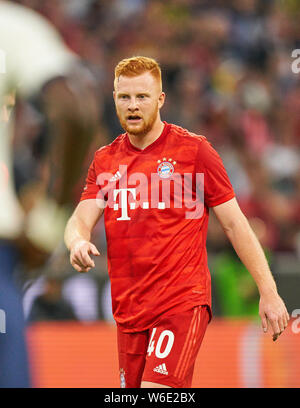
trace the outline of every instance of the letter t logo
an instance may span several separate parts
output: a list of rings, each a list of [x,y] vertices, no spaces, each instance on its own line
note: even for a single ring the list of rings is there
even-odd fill
[[[114,202],[116,202],[117,197],[120,192],[121,194],[121,217],[117,218],[117,220],[130,220],[130,218],[128,215],[128,205],[127,192],[131,193],[135,201],[136,199],[136,189],[134,188],[123,188],[119,189],[115,189],[114,192]],[[118,208],[118,204],[115,204],[113,209],[117,210]]]

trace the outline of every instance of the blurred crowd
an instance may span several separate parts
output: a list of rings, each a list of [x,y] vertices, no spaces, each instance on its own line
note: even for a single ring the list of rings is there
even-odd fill
[[[292,51],[300,46],[300,2],[296,0],[278,1],[274,0],[214,1],[188,0],[83,0],[23,0],[19,2],[38,11],[54,24],[70,48],[81,56],[93,75],[99,96],[99,114],[102,131],[108,141],[113,140],[121,131],[114,109],[112,94],[114,65],[122,58],[134,55],[144,55],[156,57],[162,67],[167,101],[162,113],[163,119],[185,127],[196,133],[205,135],[222,156],[238,197],[240,204],[248,217],[253,218],[255,226],[263,236],[265,245],[276,251],[295,251],[299,244],[300,206],[300,76],[292,72]]]
[[[99,102],[99,138],[93,147],[110,142],[122,132],[116,116],[112,97],[114,69],[119,60],[135,55],[144,55],[156,58],[162,67],[164,90],[167,94],[166,103],[162,111],[162,119],[177,124],[195,133],[205,135],[222,157],[242,208],[266,249],[272,252],[282,252],[300,255],[300,89],[299,74],[292,71],[292,51],[300,47],[300,0],[294,0],[206,0],[22,0],[18,2],[41,13],[55,26],[70,49],[79,55],[90,72]],[[26,185],[26,181],[34,177],[40,147],[34,136],[40,132],[41,121],[28,105],[24,125],[17,131],[27,133],[17,140],[27,140],[17,145],[16,164],[16,180],[18,191]],[[228,244],[217,223],[212,217],[208,240],[208,249],[213,252],[226,248]],[[101,222],[95,232],[96,244],[105,252],[105,238]],[[83,183],[83,178],[78,184],[78,190],[74,196],[74,206],[78,199]],[[101,261],[102,269],[105,270],[105,262]]]

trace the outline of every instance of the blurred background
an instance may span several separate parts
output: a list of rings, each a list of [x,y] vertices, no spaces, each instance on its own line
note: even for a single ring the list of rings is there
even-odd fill
[[[194,133],[205,135],[222,157],[241,207],[259,238],[265,250],[281,295],[293,317],[289,327],[275,344],[269,335],[263,335],[258,317],[258,292],[250,275],[241,264],[216,220],[211,216],[207,243],[212,281],[214,319],[208,329],[196,366],[193,387],[300,387],[299,332],[296,318],[300,308],[300,76],[292,52],[300,47],[300,0],[163,0],[24,0],[10,2],[25,7],[46,19],[56,33],[67,54],[75,60],[71,74],[49,74],[38,90],[34,88],[35,76],[29,75],[33,84],[28,92],[9,92],[13,97],[14,113],[6,123],[14,122],[11,168],[0,162],[0,196],[4,194],[10,177],[15,195],[27,221],[26,238],[16,246],[22,255],[13,266],[14,280],[22,290],[21,298],[27,326],[26,333],[31,383],[33,387],[119,387],[115,328],[111,314],[110,287],[107,273],[105,235],[102,220],[96,227],[93,239],[102,254],[96,261],[96,268],[87,274],[79,274],[69,266],[69,256],[62,242],[61,227],[79,200],[88,166],[96,149],[112,141],[122,132],[115,111],[112,95],[115,64],[121,59],[135,55],[151,56],[159,61],[162,69],[164,90],[167,96],[161,119],[187,128]],[[43,214],[53,208],[51,199],[55,201],[54,222],[49,219],[44,231]],[[36,197],[47,198],[47,205],[41,209]],[[60,83],[66,78],[69,89]],[[62,163],[68,162],[62,170]]]

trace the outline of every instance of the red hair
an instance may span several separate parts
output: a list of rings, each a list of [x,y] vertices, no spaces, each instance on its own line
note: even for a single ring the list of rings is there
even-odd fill
[[[136,56],[130,58],[121,60],[115,68],[115,77],[114,84],[116,89],[116,84],[118,80],[121,75],[129,77],[132,77],[140,75],[146,72],[150,72],[162,85],[161,70],[159,65],[156,60],[152,58],[141,56]]]

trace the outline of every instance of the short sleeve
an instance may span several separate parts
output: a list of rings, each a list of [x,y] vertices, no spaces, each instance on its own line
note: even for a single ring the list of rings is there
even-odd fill
[[[230,200],[236,196],[228,176],[221,158],[217,152],[207,140],[203,139],[198,148],[196,168],[198,172],[204,173],[204,202],[209,207],[214,207]]]
[[[86,181],[80,200],[81,201],[88,199],[96,199],[100,188],[97,184],[97,178],[95,164],[95,156],[94,159],[91,164],[88,171],[86,179]]]

